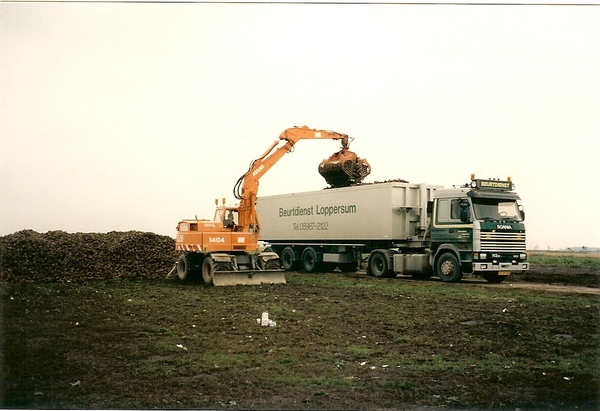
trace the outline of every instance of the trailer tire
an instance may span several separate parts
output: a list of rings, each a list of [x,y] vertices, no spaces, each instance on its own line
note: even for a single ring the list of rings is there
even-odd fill
[[[320,271],[320,265],[318,262],[317,252],[311,247],[307,247],[304,251],[302,257],[302,261],[303,269],[308,272],[311,273]]]
[[[379,278],[384,278],[393,276],[393,271],[390,270],[387,256],[382,252],[375,252],[371,254],[368,262],[368,266],[367,273],[372,276]]]
[[[281,254],[281,260],[283,268],[287,271],[293,271],[297,270],[298,266],[298,262],[294,260],[295,256],[294,250],[290,247],[285,247],[287,248],[284,248]]]
[[[462,278],[462,273],[460,265],[454,253],[450,252],[444,252],[438,259],[436,265],[436,272],[438,276],[441,280],[445,282],[454,283],[459,282]]]
[[[209,285],[213,283],[214,266],[214,262],[212,258],[210,257],[206,257],[203,262],[202,267],[202,276],[204,283],[208,284]]]

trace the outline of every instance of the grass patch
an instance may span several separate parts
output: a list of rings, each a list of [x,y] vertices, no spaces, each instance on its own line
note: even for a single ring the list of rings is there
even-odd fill
[[[528,252],[528,259],[531,265],[554,267],[585,268],[598,270],[600,268],[600,253],[583,253],[547,252],[540,252],[535,251],[531,252]]]

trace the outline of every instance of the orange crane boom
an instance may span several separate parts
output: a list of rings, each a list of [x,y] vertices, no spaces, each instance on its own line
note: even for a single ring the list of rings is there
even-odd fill
[[[260,229],[258,222],[258,218],[255,207],[260,178],[270,170],[286,153],[290,152],[298,141],[304,139],[323,139],[342,140],[342,150],[348,149],[349,143],[349,139],[348,135],[330,131],[311,129],[306,126],[291,128],[284,130],[276,141],[257,159],[252,162],[248,171],[240,177],[234,188],[234,196],[240,201],[239,210],[239,224],[242,228],[242,231],[248,231],[255,230],[258,236]]]

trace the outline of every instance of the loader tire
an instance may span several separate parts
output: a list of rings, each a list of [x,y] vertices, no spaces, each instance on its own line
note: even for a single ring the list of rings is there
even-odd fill
[[[189,256],[185,254],[184,254],[179,257],[177,264],[177,274],[180,280],[184,281],[185,280],[189,280],[191,277],[191,266]]]
[[[213,276],[215,267],[214,266],[214,262],[212,258],[210,257],[206,257],[202,265],[202,277],[205,284],[211,285],[213,282]]]

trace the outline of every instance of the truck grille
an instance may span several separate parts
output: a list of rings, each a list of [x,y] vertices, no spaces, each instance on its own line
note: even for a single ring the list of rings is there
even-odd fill
[[[526,248],[525,233],[513,232],[481,232],[481,251],[494,252],[525,252]]]

